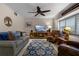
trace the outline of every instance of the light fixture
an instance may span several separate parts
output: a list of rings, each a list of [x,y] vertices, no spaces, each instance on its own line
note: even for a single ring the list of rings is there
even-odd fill
[[[53,27],[49,25],[48,24],[48,29],[51,29]]]

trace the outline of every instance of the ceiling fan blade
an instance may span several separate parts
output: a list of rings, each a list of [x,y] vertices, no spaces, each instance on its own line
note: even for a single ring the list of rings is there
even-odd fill
[[[39,14],[37,13],[35,16],[37,16]]]
[[[41,13],[40,14],[44,16],[46,15],[42,13]]]
[[[46,11],[42,11],[42,13],[49,12],[52,10],[44,10]]]

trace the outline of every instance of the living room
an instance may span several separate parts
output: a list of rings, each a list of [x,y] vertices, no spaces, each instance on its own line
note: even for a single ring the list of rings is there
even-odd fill
[[[0,15],[1,13],[0,18],[0,56],[79,56],[79,51],[78,47],[79,43],[79,39],[78,41],[79,35],[78,37],[79,33],[78,29],[79,21],[78,23],[79,17],[79,3],[0,3]]]

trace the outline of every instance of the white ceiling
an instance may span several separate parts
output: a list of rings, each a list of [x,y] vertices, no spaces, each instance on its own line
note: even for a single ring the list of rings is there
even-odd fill
[[[11,8],[18,14],[26,18],[52,18],[62,10],[70,4],[71,3],[8,3],[5,5],[7,5]],[[41,10],[51,10],[51,11],[44,14],[47,16],[43,16],[39,15],[35,17],[34,15],[36,14],[32,13],[27,13],[29,12],[36,11],[36,7],[39,6],[41,7]]]

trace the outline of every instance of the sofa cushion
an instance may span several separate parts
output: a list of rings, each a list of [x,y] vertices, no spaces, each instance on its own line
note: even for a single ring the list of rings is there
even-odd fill
[[[0,40],[8,40],[8,32],[1,32],[0,35]]]
[[[19,39],[20,37],[20,32],[13,32],[13,34],[15,37],[15,39]]]

